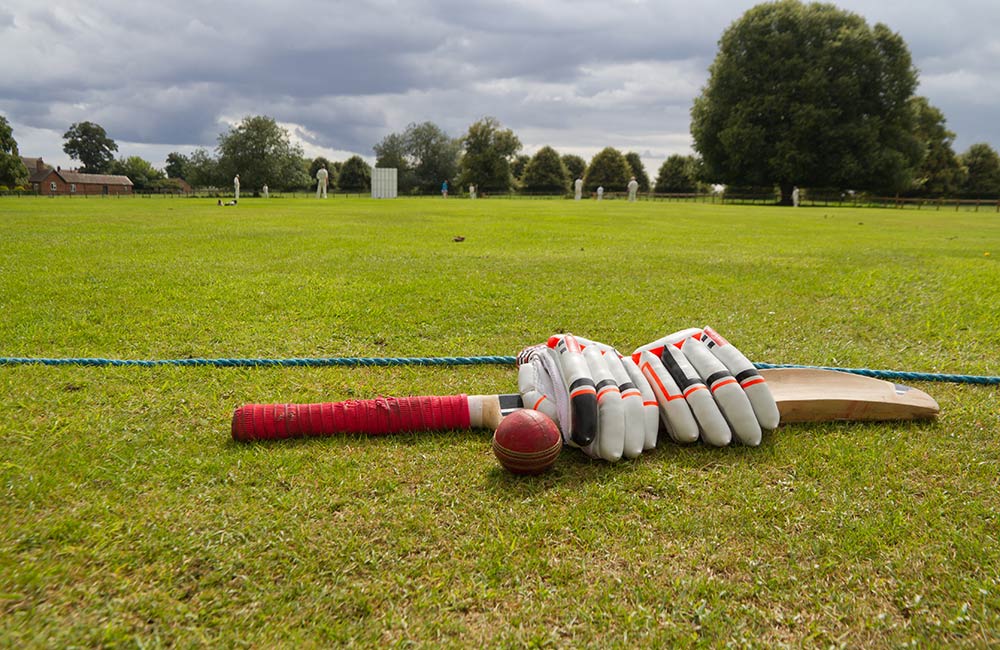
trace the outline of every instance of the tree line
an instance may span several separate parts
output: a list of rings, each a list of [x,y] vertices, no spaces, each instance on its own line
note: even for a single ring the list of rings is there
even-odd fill
[[[567,192],[575,179],[582,178],[586,190],[623,191],[633,175],[643,192],[693,193],[719,183],[731,190],[765,195],[779,192],[783,203],[791,204],[793,187],[826,194],[848,191],[915,197],[1000,198],[1000,154],[987,143],[978,143],[957,155],[943,113],[915,92],[919,78],[904,40],[882,23],[871,26],[860,16],[828,4],[779,0],[754,6],[724,32],[705,87],[693,103],[691,126],[695,156],[672,155],[663,162],[652,185],[638,154],[605,147],[588,162],[546,146],[527,156],[517,135],[491,116],[477,120],[462,136],[452,137],[432,122],[410,124],[401,132],[387,135],[373,147],[377,167],[396,167],[400,194],[436,193],[446,180],[452,187],[476,186],[481,193],[511,192],[558,194]],[[88,122],[74,123],[64,135],[64,151],[82,164],[82,172],[126,174],[138,190],[168,187],[172,179],[182,178],[195,187],[228,187],[237,172],[244,187],[292,190],[313,187],[317,168],[327,167],[333,189],[359,193],[369,189],[371,169],[359,155],[340,161],[304,158],[302,149],[271,116],[249,116],[220,136],[214,153],[202,147],[188,155],[172,152],[162,172],[138,157],[114,158],[117,146],[99,125]],[[11,188],[27,181],[8,122],[0,115],[0,184]]]
[[[551,146],[542,147],[531,156],[521,153],[521,144],[516,135],[491,116],[473,123],[465,135],[454,139],[434,123],[409,124],[403,132],[389,134],[373,146],[377,167],[396,167],[400,194],[436,194],[445,180],[456,190],[474,184],[481,193],[563,194],[569,192],[575,179],[583,179],[585,191],[594,192],[600,185],[608,192],[624,191],[632,175],[638,180],[640,191],[673,194],[705,192],[721,178],[707,169],[702,155],[669,155],[651,181],[638,154],[606,146],[589,161],[575,154],[560,154]],[[71,125],[64,135],[64,151],[81,164],[79,171],[129,176],[137,191],[177,191],[179,178],[196,188],[228,188],[239,172],[243,187],[255,192],[267,184],[271,190],[298,191],[314,188],[317,169],[324,166],[330,173],[330,188],[344,192],[368,192],[371,180],[371,168],[358,154],[343,161],[304,157],[301,147],[292,143],[289,133],[269,116],[249,116],[220,136],[215,153],[201,147],[189,154],[169,153],[163,171],[138,156],[114,157],[117,146],[101,126],[87,121]],[[968,196],[990,198],[1000,196],[1000,155],[987,143],[977,143],[959,156],[951,148],[955,135],[946,128],[943,114],[921,96],[909,99],[917,136],[924,151],[906,186],[884,189],[886,193],[917,197]],[[0,114],[0,188],[10,189],[27,186],[27,175],[8,121]],[[729,186],[733,192],[771,192],[768,183],[742,177]],[[810,186],[823,190],[836,184],[816,181]]]
[[[551,146],[542,147],[532,157],[521,153],[520,139],[494,117],[485,117],[471,125],[464,137],[451,137],[435,123],[410,124],[403,132],[389,134],[373,147],[378,167],[396,167],[400,194],[437,193],[446,180],[454,189],[475,185],[481,194],[521,191],[536,194],[558,194],[568,192],[575,178],[582,178],[589,193],[602,185],[607,192],[624,191],[631,177],[635,176],[643,193],[652,189],[639,154],[606,147],[589,162],[574,154],[559,155]],[[235,175],[240,174],[242,187],[257,192],[266,184],[272,190],[294,191],[314,188],[317,169],[324,166],[329,172],[329,187],[344,192],[368,192],[372,168],[357,154],[343,161],[331,161],[324,157],[305,158],[301,147],[291,141],[290,133],[269,116],[249,116],[219,136],[215,152],[200,147],[189,154],[171,152],[162,171],[139,156],[115,157],[118,146],[100,125],[90,122],[74,123],[64,134],[64,152],[79,163],[81,173],[125,175],[131,179],[137,191],[176,191],[180,178],[195,188],[229,188]],[[17,187],[27,183],[27,175],[7,120],[0,115],[0,144],[8,155],[0,158],[0,186]],[[692,157],[672,156],[661,170],[655,191],[695,191],[699,184],[694,175],[697,168]]]

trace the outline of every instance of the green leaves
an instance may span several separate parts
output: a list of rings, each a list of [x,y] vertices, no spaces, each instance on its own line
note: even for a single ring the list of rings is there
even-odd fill
[[[586,191],[593,192],[600,186],[607,192],[624,192],[632,172],[622,153],[613,147],[607,147],[595,155],[587,169],[584,179],[584,186]]]
[[[296,187],[301,181],[300,172],[303,152],[300,146],[292,144],[289,133],[272,118],[267,116],[247,116],[237,125],[219,136],[217,151],[219,168],[222,179],[229,179],[236,174],[240,174],[242,186],[250,190],[255,190],[266,184],[273,188]]]
[[[755,6],[728,29],[721,39],[719,52],[710,69],[710,80],[692,108],[692,134],[711,181],[735,184],[780,184],[894,191],[908,187],[911,169],[921,160],[921,146],[913,135],[912,114],[908,106],[918,78],[903,39],[883,25],[870,28],[860,16],[823,4],[804,4],[794,0],[786,0]]]
[[[967,177],[963,190],[970,195],[997,195],[1000,191],[1000,157],[990,145],[983,143],[978,143],[971,146],[962,156],[961,160],[967,171]]]
[[[0,114],[0,184],[9,187],[14,187],[25,184],[28,179],[28,171],[19,156],[17,143],[13,136],[13,130],[5,117]]]
[[[73,124],[63,135],[65,142],[62,150],[73,159],[78,160],[83,164],[82,172],[89,173],[107,173],[114,158],[113,152],[117,151],[118,147],[114,140],[108,137],[102,126],[88,121]]]
[[[562,193],[567,191],[570,183],[569,173],[558,154],[552,147],[546,146],[540,149],[526,166],[522,182],[523,189],[530,193]]]
[[[461,185],[473,184],[482,190],[506,192],[512,187],[511,160],[521,148],[521,142],[511,129],[503,129],[499,121],[493,117],[486,117],[471,125],[462,141],[465,152],[461,162]]]

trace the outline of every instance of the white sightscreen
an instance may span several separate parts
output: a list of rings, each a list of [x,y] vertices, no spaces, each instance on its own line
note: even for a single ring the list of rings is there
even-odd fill
[[[373,169],[371,184],[371,198],[397,198],[397,168],[379,168],[377,167]]]

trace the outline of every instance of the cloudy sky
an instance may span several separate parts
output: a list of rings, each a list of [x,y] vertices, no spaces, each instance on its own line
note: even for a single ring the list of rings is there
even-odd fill
[[[75,166],[62,151],[62,134],[76,121],[96,121],[118,143],[120,156],[139,155],[160,167],[169,151],[188,153],[199,146],[214,150],[218,135],[247,115],[269,115],[285,126],[309,155],[341,160],[355,152],[373,162],[372,144],[412,122],[434,121],[452,136],[461,136],[476,119],[492,114],[519,136],[528,154],[545,145],[588,158],[605,146],[640,152],[652,176],[666,155],[691,152],[689,108],[705,82],[723,30],[757,2],[750,0],[516,0],[364,0],[165,2],[3,0],[0,11],[0,111],[12,124],[22,155],[41,156],[52,165]],[[836,4],[901,33],[921,74],[918,91],[944,112],[959,153],[978,141],[1000,146],[1000,1],[986,0],[839,0]]]

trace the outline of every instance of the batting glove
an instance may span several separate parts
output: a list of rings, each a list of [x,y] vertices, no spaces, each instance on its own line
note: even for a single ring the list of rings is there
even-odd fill
[[[652,387],[632,359],[623,356],[610,346],[567,334],[552,336],[547,343],[525,348],[518,357],[518,383],[524,405],[546,413],[556,421],[567,445],[579,447],[590,456],[613,462],[623,458],[635,458],[644,451],[655,447],[658,426],[657,403]]]
[[[692,443],[700,439],[711,445],[728,446],[733,438],[748,446],[760,445],[763,430],[772,430],[778,426],[780,418],[776,404],[764,379],[746,357],[711,328],[682,330],[641,347],[634,352],[633,358],[652,387],[659,406],[660,417],[672,438],[678,443]]]

